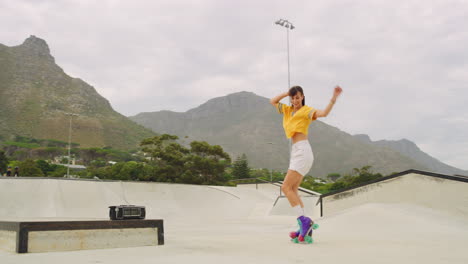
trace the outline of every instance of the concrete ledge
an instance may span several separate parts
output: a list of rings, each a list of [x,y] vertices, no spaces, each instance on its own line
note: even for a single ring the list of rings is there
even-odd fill
[[[396,204],[407,203],[417,205],[464,217],[468,217],[468,179],[464,178],[419,171],[411,170],[382,178],[376,181],[340,191],[326,194],[320,197],[321,207],[321,216],[328,215],[354,207],[369,203]]]
[[[115,221],[103,220],[101,221],[49,221],[27,222],[0,222],[0,249],[17,253],[38,252],[63,251],[90,249],[130,247],[157,245],[164,245],[164,235],[163,220],[127,220]]]

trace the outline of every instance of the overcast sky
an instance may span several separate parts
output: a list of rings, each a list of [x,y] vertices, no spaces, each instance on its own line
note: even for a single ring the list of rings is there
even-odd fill
[[[448,164],[468,171],[468,0],[400,0],[396,1],[380,0],[267,1],[219,0],[182,1],[166,0],[145,1],[45,0],[0,0],[0,43],[10,46],[20,45],[31,34],[46,40],[57,63],[69,75],[83,79],[109,100],[115,110],[127,116],[159,110],[187,111],[212,98],[240,91],[250,91],[262,96],[271,97],[287,90],[286,29],[274,24],[275,19],[286,18],[296,27],[290,34],[291,85],[301,85],[305,90],[307,104],[319,108],[325,107],[331,96],[334,85],[339,84],[344,90],[331,115],[322,121],[351,134],[368,134],[372,140],[397,140],[405,138],[415,142],[423,151]]]

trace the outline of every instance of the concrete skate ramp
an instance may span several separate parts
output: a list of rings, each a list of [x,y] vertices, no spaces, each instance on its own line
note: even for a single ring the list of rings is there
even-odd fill
[[[288,200],[285,196],[281,196],[276,200],[274,205],[270,212],[270,215],[296,216],[297,212],[291,208],[291,206]],[[316,218],[320,217],[320,210],[316,206],[317,202],[319,198],[318,196],[313,196],[305,194],[300,194],[302,202],[303,200],[306,215],[311,217]]]
[[[46,218],[70,219],[108,219],[108,206],[113,205],[130,204],[146,206],[147,218],[179,219],[190,220],[214,218],[218,219],[233,218],[245,218],[252,214],[262,215],[268,213],[276,196],[278,189],[273,186],[260,185],[258,191],[254,186],[230,187],[206,186],[144,182],[110,182],[82,180],[73,180],[46,178],[1,178],[0,183],[0,200],[3,204],[0,208],[0,219],[7,220]]]
[[[321,227],[314,232],[314,243],[310,245],[292,244],[287,234],[297,228],[295,216],[269,213],[279,209],[271,207],[278,196],[279,191],[277,187],[270,185],[240,185],[236,187],[224,187],[181,185],[176,184],[81,181],[50,179],[0,179],[0,199],[4,206],[0,206],[0,218],[14,217],[48,217],[107,218],[107,206],[111,204],[134,203],[147,206],[151,218],[163,218],[165,245],[159,246],[46,253],[22,255],[0,251],[0,262],[11,264],[46,263],[57,264],[61,263],[74,264],[88,263],[121,264],[132,262],[141,264],[160,263],[202,263],[207,264],[262,263],[275,264],[312,262],[321,264],[336,263],[360,264],[389,263],[407,264],[416,263],[434,264],[443,263],[468,263],[466,248],[468,241],[468,217],[450,213],[430,205],[421,205],[412,201],[392,203],[372,201],[345,209],[314,219]],[[431,189],[438,190],[439,186],[430,184]],[[285,202],[283,210],[289,209]]]
[[[457,177],[413,170],[411,170],[388,177],[384,178],[380,181],[343,191],[322,196],[322,212],[325,216],[351,208],[369,203],[390,203],[413,204],[435,209],[464,217],[468,217],[468,178]]]

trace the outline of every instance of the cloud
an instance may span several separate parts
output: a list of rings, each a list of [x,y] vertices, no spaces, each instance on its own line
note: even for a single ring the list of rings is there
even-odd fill
[[[17,1],[8,0],[0,2],[1,18],[0,42],[11,46],[20,44],[26,37],[33,34],[46,40],[57,63],[71,76],[81,78],[95,87],[98,92],[108,99],[116,110],[126,115],[159,110],[186,111],[214,97],[245,90],[270,97],[287,89],[286,29],[273,24],[277,18],[288,18],[296,27],[290,34],[291,85],[298,84],[305,88],[307,102],[319,109],[327,104],[334,85],[341,84],[345,91],[326,122],[350,133],[368,133],[374,140],[407,138],[422,146],[432,155],[452,165],[468,169],[468,153],[466,145],[458,144],[468,132],[466,125],[468,69],[468,31],[464,30],[468,22],[468,2],[455,0],[365,1],[330,0],[326,1],[161,1]]]

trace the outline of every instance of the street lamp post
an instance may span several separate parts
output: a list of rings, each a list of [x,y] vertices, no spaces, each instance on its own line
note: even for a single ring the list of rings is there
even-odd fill
[[[273,145],[276,145],[272,142],[266,142],[266,144],[271,145],[270,150],[270,158],[272,161],[272,154],[273,150],[272,152]],[[272,166],[270,169],[270,182],[272,182],[273,170],[273,163]]]
[[[289,46],[289,30],[293,30],[295,28],[292,23],[287,20],[283,19],[280,19],[276,21],[275,24],[282,26],[286,28],[287,36],[287,51],[288,69],[288,89],[291,87],[290,82],[290,65]]]
[[[68,147],[68,162],[67,171],[67,178],[69,178],[70,165],[71,159],[71,140],[72,124],[72,120],[73,116],[78,116],[78,114],[70,113],[65,113],[70,116],[69,130]]]

